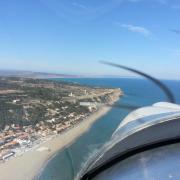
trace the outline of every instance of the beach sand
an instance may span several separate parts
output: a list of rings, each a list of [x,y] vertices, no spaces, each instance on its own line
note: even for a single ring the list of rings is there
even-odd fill
[[[34,179],[36,175],[40,172],[45,163],[50,159],[61,149],[66,146],[68,146],[74,141],[81,135],[89,129],[94,122],[102,116],[106,114],[111,108],[110,106],[102,106],[98,111],[94,113],[84,120],[76,125],[76,126],[57,136],[56,137],[41,144],[36,148],[32,150],[25,152],[22,156],[18,156],[11,159],[4,163],[0,164],[0,179],[5,180],[30,180]],[[119,97],[116,93],[112,102],[113,103],[119,99]]]

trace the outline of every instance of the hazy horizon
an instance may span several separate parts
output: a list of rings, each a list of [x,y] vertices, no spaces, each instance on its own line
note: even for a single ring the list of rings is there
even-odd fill
[[[180,26],[179,22],[180,12],[180,2],[177,0],[108,0],[93,1],[71,0],[67,1],[49,0],[33,0],[29,1],[17,0],[8,0],[0,2],[0,36],[1,40],[0,45],[0,61],[2,69],[6,69],[57,73],[81,75],[81,74],[96,75],[108,74],[116,76],[132,76],[132,74],[122,70],[100,64],[98,60],[103,60],[121,64],[143,71],[155,77],[163,79],[180,79],[180,73],[179,69],[180,65]]]
[[[135,74],[129,75],[119,75],[103,74],[99,75],[93,74],[76,74],[60,73],[48,72],[34,71],[18,70],[4,69],[0,69],[0,76],[4,76],[1,74],[5,72],[8,73],[5,75],[4,73],[5,76],[9,77],[13,76],[12,77],[17,75],[17,74],[20,76],[18,77],[23,77],[23,74],[26,75],[28,75],[23,73],[30,73],[34,74],[32,73],[43,74],[43,73],[47,74],[47,78],[46,76],[47,79],[49,74],[50,75],[54,75],[53,74],[57,76],[59,75],[59,77],[56,78],[61,78],[61,77],[64,78],[114,78],[112,79],[119,78],[128,78],[143,79],[147,79],[143,77]],[[180,79],[172,79],[164,78],[160,78],[154,77],[160,80],[180,80]],[[55,78],[57,77],[49,77],[50,78]],[[19,72],[20,74],[18,74]],[[25,77],[27,76],[24,76]]]

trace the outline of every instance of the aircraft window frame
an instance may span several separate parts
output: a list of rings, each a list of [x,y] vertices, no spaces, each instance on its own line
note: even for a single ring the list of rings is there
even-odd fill
[[[180,143],[180,136],[177,137],[164,139],[159,141],[154,142],[145,144],[134,148],[129,149],[126,151],[119,154],[108,160],[108,161],[101,165],[96,167],[85,174],[79,179],[84,180],[90,180],[92,179],[104,171],[110,168],[120,162],[128,158],[140,153],[151,150],[161,147],[170,145]]]

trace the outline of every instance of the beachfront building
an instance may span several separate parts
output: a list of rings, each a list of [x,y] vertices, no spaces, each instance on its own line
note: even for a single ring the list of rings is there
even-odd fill
[[[14,104],[18,103],[19,101],[20,103],[20,99],[15,99],[11,102]]]
[[[28,140],[23,139],[25,140],[19,139],[15,140],[22,146],[27,146],[25,145],[31,144],[29,143],[32,141]]]
[[[92,112],[95,110],[97,110],[97,103],[93,102],[80,102],[80,106],[88,107],[89,111]]]
[[[8,159],[14,155],[15,153],[12,151],[4,151],[6,152],[1,152],[0,155],[0,160],[3,161],[7,160]]]

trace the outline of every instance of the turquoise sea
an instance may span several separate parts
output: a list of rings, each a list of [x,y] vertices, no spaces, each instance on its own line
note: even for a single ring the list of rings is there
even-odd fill
[[[119,124],[128,113],[132,111],[132,109],[126,109],[114,107],[109,112],[94,123],[90,129],[80,137],[71,145],[60,151],[49,161],[40,175],[39,180],[73,180],[74,178],[88,158],[93,152],[95,150],[101,147],[104,143],[108,141],[115,130]],[[74,78],[72,79],[63,79],[65,81],[76,82],[85,85],[95,86],[102,87],[106,87],[121,88],[125,94],[117,103],[118,104],[132,105],[140,107],[143,106],[150,105],[153,103],[160,101],[166,101],[166,97],[159,88],[152,83],[148,81],[143,79],[129,78],[101,78],[93,78],[95,79],[89,78]],[[171,90],[175,96],[176,102],[180,104],[180,81],[165,80],[167,81],[163,81]],[[57,81],[62,80],[62,79],[53,79]]]

